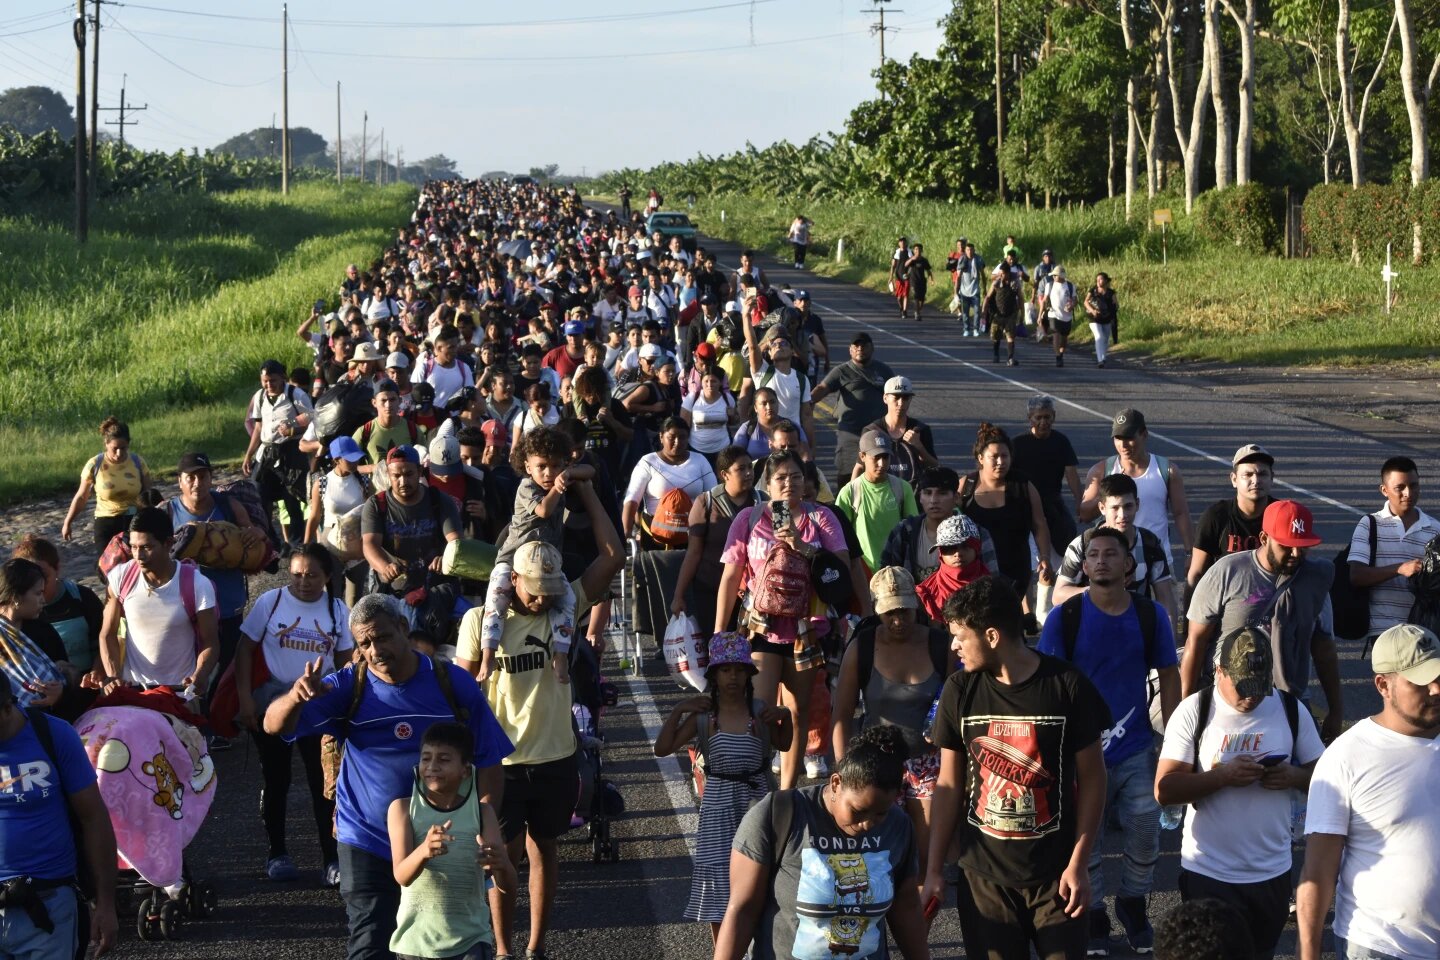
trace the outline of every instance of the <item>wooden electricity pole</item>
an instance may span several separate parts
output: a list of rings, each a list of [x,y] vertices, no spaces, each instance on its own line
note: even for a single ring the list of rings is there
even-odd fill
[[[84,243],[88,238],[88,197],[86,107],[86,74],[85,57],[86,31],[85,0],[77,0],[77,14],[72,27],[73,38],[76,49],[76,94],[77,102],[75,116],[75,230],[77,242]]]
[[[99,45],[101,25],[100,18],[100,8],[101,0],[94,0],[93,30],[92,38],[91,89],[90,118],[87,157],[88,170],[87,187],[88,199],[93,202],[96,195],[97,161],[99,122],[98,115],[99,85]]]
[[[336,89],[336,167],[337,183],[341,183],[343,179],[342,157],[343,151],[341,137],[341,83],[337,80]]]
[[[282,9],[282,130],[281,153],[282,177],[282,195],[288,195],[290,172],[290,146],[288,122],[288,4],[283,4]]]
[[[994,0],[994,36],[996,127],[996,149],[998,200],[1002,204],[1006,202],[1005,181],[1000,156],[1003,147],[1004,127],[1004,101],[1002,67],[1002,54],[1001,11],[1000,0]]]

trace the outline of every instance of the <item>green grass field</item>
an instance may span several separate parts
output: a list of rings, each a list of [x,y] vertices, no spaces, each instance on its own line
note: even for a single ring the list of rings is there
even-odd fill
[[[1148,210],[1132,225],[1123,221],[1123,208],[1110,201],[1088,209],[1045,211],[924,201],[791,203],[741,196],[698,197],[691,214],[706,234],[789,257],[784,237],[793,216],[801,211],[815,222],[809,267],[817,273],[841,277],[881,291],[886,287],[890,255],[898,235],[922,241],[937,273],[930,303],[943,310],[951,294],[942,266],[957,237],[967,236],[993,266],[1008,234],[1015,234],[1028,268],[1038,261],[1042,248],[1053,248],[1077,287],[1086,290],[1098,270],[1111,275],[1121,302],[1122,348],[1182,359],[1270,365],[1359,365],[1380,362],[1426,363],[1435,359],[1440,328],[1440,266],[1417,268],[1402,265],[1395,312],[1383,314],[1383,287],[1378,268],[1317,259],[1287,260],[1226,250],[1196,238],[1178,201],[1173,205],[1178,228],[1169,233],[1169,263],[1161,266],[1161,233],[1143,228]],[[844,238],[844,262],[834,262],[836,243]],[[1089,340],[1089,333],[1077,322],[1076,340]]]
[[[243,403],[258,384],[258,365],[270,356],[292,366],[309,364],[309,354],[292,333],[312,302],[323,295],[333,303],[346,263],[372,260],[413,208],[414,189],[304,184],[283,199],[278,192],[252,191],[212,195],[150,194],[100,206],[93,219],[88,246],[77,249],[65,222],[36,218],[0,219],[0,254],[9,269],[0,274],[0,333],[7,345],[8,388],[0,397],[0,502],[74,489],[83,463],[101,449],[97,424],[112,412],[131,425],[133,449],[159,471],[172,470],[182,451],[202,445],[217,460],[244,452]]]

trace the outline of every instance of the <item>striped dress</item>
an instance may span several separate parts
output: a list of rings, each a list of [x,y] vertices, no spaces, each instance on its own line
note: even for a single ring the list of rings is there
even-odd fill
[[[769,791],[769,770],[764,770],[750,781],[723,779],[713,774],[745,774],[760,768],[764,764],[765,748],[757,733],[731,733],[714,731],[709,738],[705,787],[700,810],[690,897],[683,915],[686,919],[716,923],[723,921],[729,899],[729,869],[731,846],[741,821],[750,807]],[[707,716],[704,722],[714,723],[714,718]]]

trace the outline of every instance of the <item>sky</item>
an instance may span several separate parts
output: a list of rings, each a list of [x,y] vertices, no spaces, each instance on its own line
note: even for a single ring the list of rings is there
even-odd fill
[[[879,41],[870,33],[874,0],[541,0],[532,3],[444,0],[405,4],[372,0],[291,0],[289,122],[335,139],[337,80],[341,85],[342,139],[359,138],[363,112],[374,157],[382,127],[389,149],[402,148],[407,162],[444,153],[467,175],[558,164],[562,173],[581,174],[716,154],[839,131],[853,106],[873,96]],[[246,0],[107,1],[101,5],[100,106],[118,106],[122,83],[130,105],[149,105],[126,131],[126,141],[151,150],[204,149],[279,118],[282,100],[281,3]],[[0,88],[44,84],[74,100],[73,1],[5,0],[0,5]],[[888,0],[886,54],[892,60],[934,54],[951,0]]]

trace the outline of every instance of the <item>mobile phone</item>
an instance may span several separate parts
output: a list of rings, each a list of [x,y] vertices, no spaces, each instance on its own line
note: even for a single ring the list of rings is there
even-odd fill
[[[1272,767],[1278,765],[1288,759],[1287,755],[1283,754],[1272,754],[1262,758],[1257,761],[1260,765],[1267,767]]]
[[[941,898],[937,895],[933,895],[923,907],[923,915],[926,920],[933,920],[938,914],[941,904]]]
[[[792,519],[789,503],[783,500],[777,500],[772,502],[771,506],[772,518],[772,527],[777,530],[783,527],[790,527]]]
[[[322,298],[316,300],[313,306],[314,313],[321,314],[325,313],[326,304],[326,300]]]

